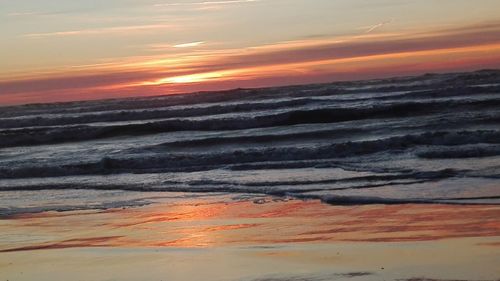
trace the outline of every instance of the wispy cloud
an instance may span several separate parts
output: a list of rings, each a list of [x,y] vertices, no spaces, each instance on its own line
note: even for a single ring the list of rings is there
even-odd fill
[[[209,44],[204,41],[192,41],[194,42],[177,43],[179,44],[171,43],[160,43],[150,44],[139,46],[144,48],[148,51],[157,52],[179,53],[179,52],[187,50],[192,51],[196,50],[197,52],[201,49],[196,47],[204,46],[205,47],[209,45],[212,47],[218,44],[211,43]],[[213,50],[207,49],[208,52],[215,52],[218,50]]]
[[[369,33],[375,31],[375,30],[380,28],[384,26],[393,22],[393,19],[390,19],[390,20],[379,23],[371,26],[365,27],[363,29],[367,28],[366,29],[365,33]]]
[[[203,44],[206,43],[202,41],[199,41],[195,42],[185,43],[174,45],[171,47],[178,48],[186,48],[195,47]]]
[[[76,30],[62,31],[42,33],[33,33],[22,35],[22,37],[35,38],[58,37],[74,36],[83,35],[93,35],[114,34],[118,34],[123,33],[130,34],[130,32],[140,32],[156,30],[163,29],[173,28],[173,25],[157,24],[152,25],[147,25],[125,26],[112,27],[98,28],[86,29]]]
[[[38,15],[42,13],[32,12],[10,12],[12,13],[7,13],[8,18],[9,17],[14,17],[27,16]]]
[[[259,2],[262,0],[229,0],[225,1],[204,1],[200,2],[182,3],[178,2],[176,3],[160,3],[153,5],[157,7],[180,6],[196,6],[217,5],[224,5],[239,4],[244,3]]]

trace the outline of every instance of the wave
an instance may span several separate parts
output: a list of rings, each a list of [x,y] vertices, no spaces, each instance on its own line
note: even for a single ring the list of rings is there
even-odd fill
[[[477,145],[475,146],[465,146],[449,148],[429,149],[428,150],[416,153],[418,157],[430,159],[443,159],[466,158],[475,158],[495,156],[500,155],[500,146],[494,145],[495,146],[489,145],[488,146],[482,145]]]
[[[72,125],[94,123],[156,119],[160,119],[190,117],[231,113],[274,109],[282,107],[296,107],[313,103],[323,102],[322,100],[311,98],[303,98],[299,99],[265,102],[249,102],[245,103],[241,102],[221,104],[212,104],[189,106],[177,106],[154,110],[149,109],[137,110],[117,110],[101,112],[93,112],[75,115],[76,114],[55,114],[21,118],[6,118],[1,120],[0,128],[42,127]]]
[[[92,126],[47,127],[0,130],[0,147],[36,145],[74,141],[80,141],[121,136],[132,136],[152,134],[165,132],[186,131],[203,131],[234,130],[295,125],[299,124],[332,123],[347,121],[380,118],[404,118],[435,113],[481,110],[497,109],[500,105],[500,99],[489,99],[476,101],[406,102],[377,106],[346,108],[322,108],[306,110],[288,110],[288,111],[255,116],[239,117],[195,119],[175,119],[135,124]],[[491,116],[496,120],[499,116]]]
[[[408,175],[408,178],[387,176],[376,177],[372,179],[360,177],[347,178],[342,182],[346,185],[340,188],[328,181],[319,182],[315,181],[303,182],[299,185],[290,186],[287,182],[277,183],[262,182],[253,184],[229,183],[206,180],[189,182],[161,181],[144,183],[132,182],[125,180],[135,175],[130,175],[124,179],[118,177],[106,177],[107,181],[100,178],[78,177],[62,180],[55,178],[34,182],[29,185],[20,181],[15,184],[3,184],[0,188],[3,192],[23,190],[33,192],[52,190],[63,190],[79,194],[73,191],[79,190],[100,192],[107,191],[137,191],[142,193],[147,192],[168,192],[194,194],[205,196],[215,194],[243,194],[255,196],[269,196],[290,197],[300,199],[313,199],[320,200],[328,204],[341,205],[392,204],[500,204],[500,195],[481,195],[480,187],[474,187],[464,183],[471,188],[464,193],[453,191],[445,197],[436,196],[423,191],[415,194],[423,194],[425,197],[411,196],[401,196],[401,194],[389,194],[385,197],[377,196],[363,196],[355,194],[366,189],[377,189],[381,187],[393,186],[399,190],[401,185],[418,191],[423,187],[417,184],[429,184],[438,180],[450,178],[454,175],[462,173],[458,171],[442,170],[425,172],[427,179],[413,180],[417,175]],[[60,211],[76,210],[88,208],[95,209],[103,209],[121,207],[131,207],[151,204],[154,197],[143,195],[138,198],[125,200],[114,200],[107,198],[105,202],[86,204],[51,204],[50,208]],[[9,212],[17,212],[19,208],[0,208],[0,214],[5,214]],[[38,207],[25,207],[23,211],[36,212]],[[335,194],[341,191],[348,191],[354,195]],[[452,179],[449,184],[455,184]],[[416,177],[422,178],[424,174]],[[119,184],[111,183],[115,181]],[[100,194],[96,193],[94,197]]]
[[[323,196],[317,196],[319,197],[312,196],[308,199],[318,199],[326,203],[333,205],[342,205],[346,206],[353,205],[368,205],[381,204],[385,205],[406,204],[449,204],[458,205],[465,204],[469,205],[478,204],[483,205],[485,203],[479,202],[474,202],[474,200],[491,199],[500,199],[500,196],[496,197],[472,197],[464,198],[442,199],[433,199],[411,198],[386,198],[380,197],[358,196],[350,196],[328,195]],[[496,203],[486,203],[486,204],[498,205],[500,202]],[[468,200],[468,203],[463,201]]]
[[[18,214],[31,213],[39,213],[51,211],[60,212],[76,211],[89,210],[103,210],[119,208],[138,207],[148,205],[153,203],[149,201],[142,199],[135,199],[133,200],[121,201],[103,202],[90,204],[86,203],[77,204],[69,205],[62,204],[58,205],[39,206],[23,207],[0,207],[0,219],[5,219],[11,216]]]
[[[254,101],[233,101],[222,103],[197,104],[192,106],[172,106],[156,109],[145,109],[113,110],[93,112],[88,112],[77,114],[72,113],[46,114],[13,117],[0,119],[0,128],[42,127],[71,125],[106,122],[110,122],[173,118],[190,117],[242,112],[247,112],[292,107],[298,107],[308,105],[325,103],[325,97],[338,104],[358,102],[376,102],[406,100],[411,100],[423,102],[427,99],[440,99],[454,97],[459,97],[463,99],[474,97],[493,98],[500,93],[500,86],[478,87],[470,87],[435,89],[431,89],[416,91],[390,92],[385,94],[379,92],[370,94],[364,93],[336,93],[332,95],[322,95],[316,96],[314,91],[311,96],[306,97],[286,98],[276,98],[272,100]]]
[[[97,162],[74,163],[54,166],[46,165],[25,166],[17,167],[0,167],[0,178],[50,177],[54,176],[119,173],[128,172],[142,173],[170,171],[196,171],[230,167],[235,164],[241,168],[241,164],[246,164],[260,162],[277,162],[297,160],[309,160],[343,158],[378,153],[399,153],[413,149],[418,146],[452,146],[472,144],[500,144],[500,131],[488,130],[479,130],[475,131],[442,131],[392,137],[380,139],[355,142],[351,141],[313,147],[292,147],[252,148],[239,150],[215,152],[183,153],[163,153],[159,151],[151,155],[140,153],[136,155],[130,155],[113,158],[106,156]]]

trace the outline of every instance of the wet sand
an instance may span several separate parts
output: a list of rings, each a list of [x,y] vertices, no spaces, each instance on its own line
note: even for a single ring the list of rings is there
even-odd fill
[[[318,201],[284,200],[270,197],[262,198],[235,198],[225,195],[215,195],[172,201],[167,200],[143,207],[118,209],[63,212],[46,212],[3,217],[0,221],[0,280],[273,280],[498,280],[500,276],[500,206],[432,205],[407,204],[403,205],[331,206]]]

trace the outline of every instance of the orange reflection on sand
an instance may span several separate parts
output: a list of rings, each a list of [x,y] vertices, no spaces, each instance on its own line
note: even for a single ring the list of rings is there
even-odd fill
[[[180,247],[207,247],[214,246],[218,245],[217,241],[220,237],[219,232],[254,228],[260,226],[260,224],[236,224],[232,225],[226,225],[203,227],[205,226],[197,227],[187,228],[180,231],[182,238],[177,239],[170,241],[163,241],[152,245],[155,246],[159,246],[163,247],[167,246]]]
[[[317,201],[285,200],[268,199],[255,201],[233,201],[227,199],[213,202],[187,200],[181,203],[159,204],[138,208],[113,210],[82,214],[78,212],[13,217],[2,221],[0,231],[8,237],[21,237],[27,233],[40,235],[40,241],[34,242],[5,241],[0,247],[0,251],[14,251],[57,248],[106,246],[119,247],[213,247],[227,245],[259,245],[306,242],[342,242],[349,241],[382,242],[423,241],[463,237],[500,237],[500,206],[430,205],[414,205],[330,206]],[[95,238],[95,233],[104,239]]]
[[[0,252],[5,252],[28,251],[34,250],[55,249],[73,248],[86,247],[108,247],[114,245],[119,245],[122,243],[115,243],[118,239],[124,238],[121,236],[110,236],[106,237],[99,237],[83,238],[69,239],[52,243],[44,243],[36,245],[20,247],[16,248],[12,248],[0,250]]]

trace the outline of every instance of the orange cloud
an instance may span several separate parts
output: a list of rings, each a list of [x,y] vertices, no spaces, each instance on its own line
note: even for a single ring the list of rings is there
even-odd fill
[[[0,81],[0,103],[4,104],[118,97],[142,94],[154,95],[175,92],[222,89],[234,87],[253,87],[365,78],[418,73],[432,71],[448,71],[500,66],[500,23],[489,23],[480,25],[469,26],[444,30],[418,31],[404,33],[364,34],[331,38],[290,41],[241,49],[199,50],[168,55],[132,57],[80,67],[74,67],[59,74],[55,73],[15,79],[11,77]],[[204,43],[200,41],[176,45],[178,48],[197,46]]]
[[[203,44],[206,43],[202,41],[199,41],[195,42],[185,43],[174,45],[171,47],[178,48],[182,48],[195,47]]]

